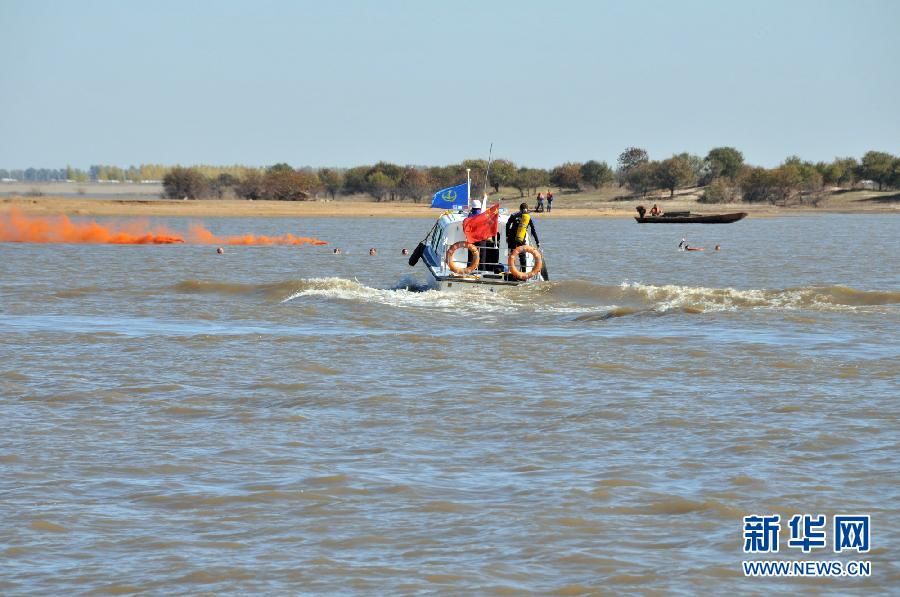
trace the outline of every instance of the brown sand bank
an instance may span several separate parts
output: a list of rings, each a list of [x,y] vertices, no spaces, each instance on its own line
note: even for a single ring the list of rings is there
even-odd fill
[[[349,200],[296,202],[232,200],[133,200],[44,196],[40,197],[14,197],[0,198],[0,214],[13,210],[32,215],[118,216],[137,217],[278,217],[339,217],[435,218],[440,212],[426,203],[353,201]],[[702,213],[748,212],[751,217],[769,217],[831,213],[900,213],[900,198],[897,194],[860,191],[829,196],[816,207],[782,207],[752,204],[729,204],[709,205],[699,204],[693,195],[676,196],[674,200],[650,197],[641,200],[607,201],[586,194],[557,196],[551,213],[540,214],[540,218],[598,218],[607,217],[630,218],[636,214],[635,207],[641,203],[649,208],[655,202],[665,211],[692,211]],[[522,200],[515,197],[501,200],[503,207],[514,212]],[[528,203],[533,204],[535,199],[529,198]]]

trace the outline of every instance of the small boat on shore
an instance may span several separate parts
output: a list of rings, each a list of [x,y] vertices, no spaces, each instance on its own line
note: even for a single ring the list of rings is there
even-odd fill
[[[735,222],[740,220],[747,216],[747,212],[737,212],[721,214],[696,214],[689,211],[683,211],[665,212],[657,216],[653,216],[645,215],[644,210],[636,208],[640,214],[634,218],[638,223],[681,224],[689,223],[712,224],[723,224]]]

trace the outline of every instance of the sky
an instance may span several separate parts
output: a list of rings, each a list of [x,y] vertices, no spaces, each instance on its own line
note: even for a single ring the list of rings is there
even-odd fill
[[[0,168],[159,164],[269,165],[284,161],[296,167],[351,167],[383,160],[401,164],[445,165],[472,158],[502,157],[524,166],[549,168],[570,161],[604,160],[613,166],[626,146],[643,147],[654,160],[685,151],[704,157],[713,146],[736,146],[748,163],[772,168],[793,154],[812,161],[862,155],[872,149],[900,155],[900,0],[608,1],[455,0],[451,2],[400,0],[96,1],[0,0]]]

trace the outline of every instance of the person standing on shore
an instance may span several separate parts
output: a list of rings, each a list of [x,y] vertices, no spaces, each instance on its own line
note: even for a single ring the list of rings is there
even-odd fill
[[[553,195],[552,190],[548,189],[546,197],[547,205],[547,209],[545,210],[549,213],[552,209]]]

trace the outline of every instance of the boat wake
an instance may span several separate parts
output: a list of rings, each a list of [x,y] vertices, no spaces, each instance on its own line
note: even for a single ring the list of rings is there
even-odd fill
[[[402,308],[467,310],[477,301],[480,312],[507,312],[524,311],[575,315],[577,321],[599,321],[636,315],[696,314],[715,312],[759,310],[838,312],[893,308],[900,304],[900,291],[863,291],[844,286],[816,286],[782,289],[756,289],[714,288],[671,285],[653,285],[631,282],[613,286],[575,280],[508,288],[495,293],[477,287],[456,292],[440,292],[410,275],[387,288],[375,288],[353,279],[334,277],[313,278],[260,284],[189,280],[176,284],[173,290],[183,293],[202,293],[257,296],[284,304],[311,299],[360,302]]]
[[[608,317],[615,317],[648,311],[659,313],[676,312],[689,313],[748,310],[852,311],[873,307],[900,305],[900,291],[864,291],[842,286],[816,286],[781,289],[748,289],[696,287],[675,285],[652,285],[628,282],[615,286],[595,284],[587,281],[570,281],[550,284],[538,290],[550,299],[550,303],[562,303],[614,305],[614,309],[608,311]]]

